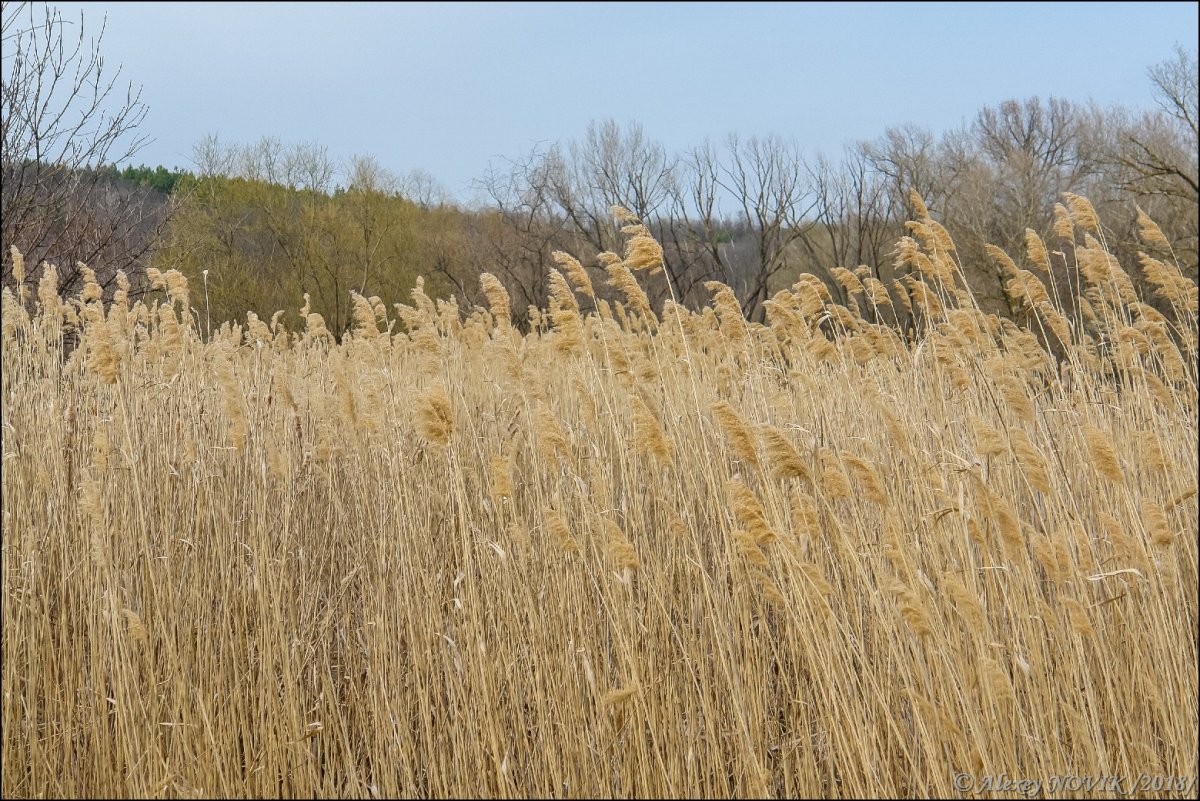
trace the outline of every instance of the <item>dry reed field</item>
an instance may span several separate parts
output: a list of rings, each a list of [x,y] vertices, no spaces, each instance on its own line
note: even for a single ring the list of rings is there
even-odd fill
[[[811,275],[771,299],[767,325],[746,323],[729,288],[713,283],[713,304],[697,314],[670,302],[656,315],[641,288],[662,257],[648,231],[626,215],[627,250],[599,258],[622,303],[605,303],[576,259],[556,253],[550,301],[526,334],[509,323],[508,295],[492,275],[481,276],[490,307],[466,309],[414,290],[411,306],[355,296],[355,329],[337,341],[306,305],[302,331],[254,316],[204,335],[189,307],[204,303],[176,271],[150,272],[157,288],[142,301],[104,303],[94,282],[75,299],[58,298],[52,278],[3,296],[3,795],[34,796],[956,796],[955,775],[1194,777],[1197,760],[1197,287],[1179,271],[1155,224],[1140,217],[1146,254],[1127,270],[1108,253],[1090,205],[1072,196],[1055,234],[1069,239],[1079,298],[1056,297],[1036,270],[1060,243],[1029,236],[1028,271],[1008,261],[1008,290],[1025,304],[1017,323],[978,311],[947,232],[925,213],[898,247],[919,332],[910,340],[873,313],[902,300],[866,271],[834,271],[852,301],[843,306]],[[1135,795],[1190,795],[1187,784]]]

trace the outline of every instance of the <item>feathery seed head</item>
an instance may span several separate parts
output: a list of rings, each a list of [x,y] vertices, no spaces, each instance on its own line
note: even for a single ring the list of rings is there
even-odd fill
[[[738,459],[757,467],[759,463],[754,433],[747,421],[729,404],[724,401],[718,401],[712,405],[712,411],[725,435],[731,450]]]
[[[444,446],[449,444],[454,428],[454,416],[451,402],[445,388],[440,385],[434,385],[420,396],[417,405],[417,424],[419,432],[427,439]]]
[[[510,296],[500,281],[492,273],[484,272],[480,276],[480,284],[489,304],[489,310],[497,325],[501,327],[511,327]]]
[[[554,251],[551,255],[553,260],[562,267],[567,276],[574,284],[577,290],[594,299],[595,293],[591,280],[584,266],[574,257],[562,251]]]
[[[1073,222],[1081,228],[1099,235],[1100,231],[1100,224],[1097,213],[1092,205],[1087,199],[1073,193],[1067,192],[1063,194],[1067,202]]]

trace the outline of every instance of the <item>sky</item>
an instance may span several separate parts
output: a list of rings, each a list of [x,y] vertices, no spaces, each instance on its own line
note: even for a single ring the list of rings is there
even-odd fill
[[[969,121],[982,106],[1034,95],[1146,108],[1154,106],[1147,68],[1172,56],[1175,45],[1197,49],[1197,3],[392,3],[59,3],[54,4],[91,34],[108,18],[101,48],[108,65],[121,64],[123,78],[141,85],[149,111],[141,131],[154,139],[133,161],[190,168],[193,145],[209,133],[231,143],[250,143],[270,134],[286,143],[319,142],[337,159],[369,154],[397,175],[424,169],[460,201],[470,201],[484,172],[539,145],[584,137],[589,121],[637,122],[672,154],[733,133],[794,139],[806,155],[838,155],[846,143],[879,137],[887,127],[911,122],[939,133]]]

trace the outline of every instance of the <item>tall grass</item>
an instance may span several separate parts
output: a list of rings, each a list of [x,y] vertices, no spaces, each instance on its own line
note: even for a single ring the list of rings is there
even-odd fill
[[[202,339],[180,275],[156,272],[153,301],[102,305],[94,283],[71,301],[56,297],[53,280],[3,296],[3,795],[274,796],[854,796],[955,794],[954,775],[1194,775],[1197,758],[1197,292],[1150,234],[1138,284],[1107,252],[1081,198],[1070,198],[1083,298],[1066,315],[1035,274],[1011,264],[1009,290],[1027,309],[1017,324],[978,311],[947,233],[925,215],[898,251],[914,271],[897,295],[863,273],[839,272],[854,303],[841,307],[807,277],[769,302],[769,326],[746,323],[727,287],[715,284],[713,308],[650,310],[637,281],[662,259],[645,230],[629,219],[630,250],[600,260],[625,300],[582,315],[577,297],[597,295],[581,265],[561,253],[549,307],[528,335],[509,324],[504,286],[484,275],[489,310],[429,299],[418,286],[411,306],[355,297],[355,330],[338,341],[306,306],[302,332],[252,316]],[[869,321],[874,306],[909,303],[921,330],[912,341]]]

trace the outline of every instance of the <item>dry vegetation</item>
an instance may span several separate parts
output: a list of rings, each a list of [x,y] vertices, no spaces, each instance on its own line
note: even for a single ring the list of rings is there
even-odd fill
[[[898,249],[922,332],[912,341],[870,321],[872,306],[892,299],[867,272],[837,271],[854,303],[836,306],[820,282],[804,279],[769,302],[769,326],[746,323],[727,287],[699,314],[669,303],[656,318],[637,281],[659,267],[657,244],[628,218],[626,254],[600,257],[626,301],[583,316],[596,292],[575,260],[559,254],[550,304],[527,335],[510,325],[504,288],[484,275],[490,309],[463,310],[415,291],[413,307],[354,297],[356,329],[336,343],[316,313],[298,333],[254,317],[201,338],[181,275],[154,274],[157,301],[102,306],[94,283],[69,302],[56,296],[52,274],[37,297],[3,296],[3,795],[309,796],[951,795],[956,771],[1024,776],[1194,774],[1197,758],[1197,294],[1144,217],[1145,258],[1128,273],[1109,256],[1087,201],[1073,197],[1053,243],[1030,237],[1029,262],[1044,263],[1046,249],[1069,249],[1083,299],[1072,319],[1036,275],[1008,262],[1009,291],[1026,306],[1023,325],[978,312],[946,231],[925,215]]]

